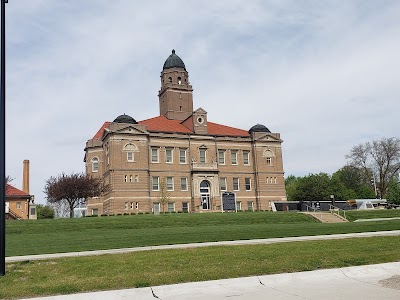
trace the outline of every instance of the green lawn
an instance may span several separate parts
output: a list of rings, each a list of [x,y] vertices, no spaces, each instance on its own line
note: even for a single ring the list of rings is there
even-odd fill
[[[383,218],[387,218],[400,217],[400,209],[376,209],[374,210],[358,210],[346,211],[346,217],[347,217],[349,221],[354,221],[358,219],[366,219]]]
[[[7,275],[0,278],[0,298],[4,299],[74,293],[87,291],[106,290],[138,287],[239,277],[246,276],[302,271],[389,262],[400,260],[400,239],[396,237],[373,237],[338,240],[312,241],[274,244],[268,245],[224,246],[201,248],[162,250],[139,252],[124,254],[69,258],[40,261],[29,261],[7,264]]]
[[[105,217],[95,218],[24,221],[11,221],[6,223],[6,255],[11,256],[35,254],[69,252],[121,248],[171,244],[265,238],[346,233],[388,230],[400,230],[400,220],[375,222],[355,223],[322,224],[303,214],[291,212],[260,212],[245,213],[183,214],[147,215]]]

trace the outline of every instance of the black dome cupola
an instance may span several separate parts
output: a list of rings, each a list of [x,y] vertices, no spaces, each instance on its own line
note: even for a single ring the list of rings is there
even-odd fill
[[[265,126],[261,124],[257,124],[253,126],[252,126],[248,132],[250,133],[248,134],[250,134],[254,132],[263,132],[270,133],[270,130]]]
[[[163,70],[173,68],[182,68],[185,70],[186,70],[185,65],[181,58],[177,55],[175,54],[175,50],[172,50],[172,54],[168,57],[164,64],[163,69]]]
[[[115,123],[121,123],[134,124],[138,124],[136,120],[130,116],[125,114],[119,116],[112,122]]]

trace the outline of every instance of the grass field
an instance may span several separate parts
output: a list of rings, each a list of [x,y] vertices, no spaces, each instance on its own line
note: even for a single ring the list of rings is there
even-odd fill
[[[375,222],[355,223],[324,224],[315,222],[312,218],[303,214],[287,212],[260,212],[245,213],[185,214],[147,215],[123,216],[75,219],[66,219],[8,222],[6,226],[6,255],[11,256],[35,254],[69,252],[133,247],[217,241],[266,238],[345,233],[391,230],[400,230],[400,220]]]
[[[5,299],[60,294],[65,294],[89,291],[119,289],[208,280],[248,276],[301,271],[399,261],[400,257],[400,239],[396,237],[372,237],[338,240],[297,242],[266,245],[232,246],[224,246],[200,248],[149,251],[124,254],[69,258],[41,261],[29,261],[7,264],[7,275],[0,279],[0,298]]]
[[[400,217],[400,209],[376,209],[374,210],[358,210],[346,211],[346,217],[347,217],[349,221],[354,221],[358,219],[366,219],[383,218],[387,218]]]

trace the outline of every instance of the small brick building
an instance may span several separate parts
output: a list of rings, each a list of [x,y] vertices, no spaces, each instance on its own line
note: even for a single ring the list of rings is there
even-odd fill
[[[88,215],[167,211],[201,212],[206,211],[221,211],[221,193],[226,192],[235,193],[238,210],[271,210],[271,201],[286,201],[280,133],[271,133],[266,126],[258,124],[247,130],[240,129],[208,121],[207,112],[201,108],[193,110],[193,91],[185,65],[174,50],[165,62],[161,74],[161,87],[159,93],[159,116],[138,122],[128,115],[121,115],[112,122],[105,122],[94,136],[86,142],[85,155],[86,173],[96,177],[101,177],[110,188],[108,192],[101,197],[89,199],[87,203]],[[163,194],[168,199],[167,203],[162,203]]]

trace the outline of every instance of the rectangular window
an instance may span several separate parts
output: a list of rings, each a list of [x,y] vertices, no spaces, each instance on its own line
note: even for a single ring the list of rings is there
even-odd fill
[[[186,149],[180,149],[180,162],[181,164],[185,164],[186,162]]]
[[[231,150],[231,164],[233,165],[237,165],[237,150]]]
[[[139,181],[139,176],[137,175],[135,175],[135,182],[138,183]]]
[[[156,163],[160,162],[159,161],[159,149],[157,148],[151,148],[151,162]]]
[[[124,182],[128,182],[128,175],[125,175],[124,178]]]
[[[173,177],[167,177],[167,183],[166,181],[167,185],[167,189],[168,191],[172,191],[174,190],[174,186]]]
[[[200,156],[200,163],[206,163],[206,149],[201,149],[199,150]]]
[[[139,209],[139,202],[136,202],[135,204],[135,208],[138,209]]]
[[[134,205],[133,202],[130,202],[130,209],[133,209]]]
[[[129,183],[130,181],[132,184],[133,180],[133,175],[130,175],[129,179]]]
[[[266,177],[266,184],[269,184],[269,177]]]
[[[239,191],[239,178],[233,178],[233,190],[235,191]]]
[[[125,202],[125,209],[128,209],[128,202]]]
[[[92,215],[94,216],[98,216],[98,209],[92,209]]]
[[[21,202],[16,202],[16,207],[17,209],[21,209],[22,207],[22,206]]]
[[[276,184],[277,182],[277,177],[273,177],[273,183]]]
[[[221,191],[225,191],[227,190],[226,179],[225,177],[221,177],[220,180],[220,189]]]
[[[152,176],[152,190],[154,191],[158,191],[159,189],[159,178],[158,176],[154,176],[153,178]]]
[[[174,212],[175,210],[175,203],[168,203],[168,212]]]
[[[189,210],[189,206],[188,202],[182,202],[182,211],[184,212],[188,212]]]
[[[166,148],[166,163],[173,163],[173,149],[171,148]]]
[[[241,201],[236,201],[236,206],[237,210],[242,210]]]
[[[187,191],[188,189],[187,182],[187,178],[185,177],[181,177],[181,190],[183,191]]]
[[[250,191],[251,189],[251,178],[245,178],[245,185],[246,191]]]
[[[249,151],[243,151],[243,164],[246,165],[250,165],[249,155]]]
[[[253,211],[254,209],[253,205],[253,201],[249,201],[247,202],[248,206],[248,209],[249,211]]]
[[[127,161],[129,162],[133,162],[134,160],[134,153],[132,152],[127,152]]]
[[[218,150],[218,163],[222,165],[225,165],[225,150]]]
[[[272,158],[271,157],[267,157],[266,160],[266,164],[268,165],[272,165]]]

